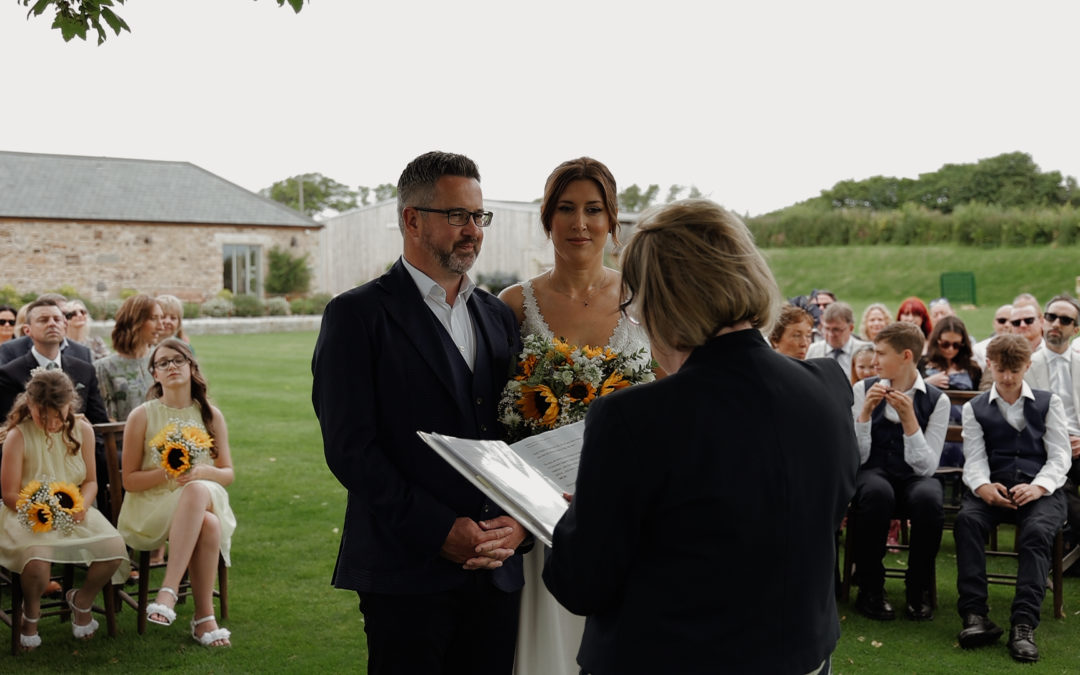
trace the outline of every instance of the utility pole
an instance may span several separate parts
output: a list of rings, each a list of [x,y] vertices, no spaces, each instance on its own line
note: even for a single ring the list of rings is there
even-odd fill
[[[299,210],[301,213],[305,213],[304,202],[304,196],[303,187],[304,181],[302,175],[297,177],[298,184],[299,204]]]

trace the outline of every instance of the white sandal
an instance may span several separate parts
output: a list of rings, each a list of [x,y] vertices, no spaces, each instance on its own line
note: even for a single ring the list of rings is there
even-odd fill
[[[147,616],[147,620],[152,623],[165,626],[170,626],[175,620],[176,614],[174,609],[159,603],[155,602],[147,605],[146,610]],[[174,597],[174,602],[179,602],[179,597],[174,589],[167,587],[161,587],[158,593],[166,592]],[[151,617],[156,614],[166,617],[166,621],[157,620]]]
[[[82,609],[77,607],[74,602],[74,597],[78,589],[70,589],[65,595],[65,600],[68,606],[72,611],[72,616],[71,621],[73,636],[77,639],[82,639],[87,640],[91,638],[99,627],[99,623],[92,615],[92,606],[87,609]],[[91,621],[87,624],[81,625],[76,623],[74,615],[79,614],[91,614]]]
[[[42,644],[42,640],[40,634],[28,635],[23,634],[20,628],[19,635],[20,646],[24,650],[29,651],[38,647]],[[22,621],[34,624],[37,624],[40,619],[40,615],[36,618],[32,618],[27,615],[23,606],[22,613]]]
[[[215,615],[209,615],[198,619],[192,619],[191,624],[191,633],[193,638],[203,646],[208,647],[213,646],[213,643],[220,640],[228,640],[232,633],[227,629],[222,627],[206,632],[201,635],[196,635],[196,626],[207,621],[215,621]],[[221,646],[232,646],[230,645],[218,645]]]

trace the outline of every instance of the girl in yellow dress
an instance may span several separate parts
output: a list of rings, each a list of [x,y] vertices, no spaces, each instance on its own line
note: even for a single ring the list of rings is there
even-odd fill
[[[169,542],[169,555],[162,588],[147,609],[149,622],[169,626],[175,619],[176,590],[186,569],[189,574],[195,608],[190,626],[193,639],[205,646],[229,646],[230,631],[217,625],[213,608],[213,590],[219,553],[229,565],[229,548],[236,523],[225,488],[234,481],[226,424],[221,412],[207,401],[207,386],[189,345],[171,337],[161,342],[151,353],[149,364],[155,382],[148,395],[152,399],[130,412],[125,429],[122,464],[123,484],[127,492],[118,519],[118,529],[128,545],[137,550],[153,550]]]
[[[114,575],[117,583],[127,577],[127,552],[119,533],[100,512],[91,506],[97,494],[94,430],[84,417],[74,415],[76,393],[69,377],[60,370],[35,372],[7,418],[0,473],[0,491],[3,495],[3,506],[0,510],[0,565],[20,574],[23,599],[20,645],[28,651],[42,644],[37,629],[42,594],[51,577],[51,562],[89,565],[83,587],[67,591],[66,602],[70,606],[73,636],[88,640],[99,627],[90,610],[98,593]]]

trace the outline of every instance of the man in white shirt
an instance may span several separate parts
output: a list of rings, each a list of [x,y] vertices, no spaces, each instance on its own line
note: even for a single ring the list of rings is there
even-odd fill
[[[1069,528],[1066,532],[1069,545],[1080,543],[1080,497],[1077,487],[1080,482],[1080,389],[1080,353],[1069,348],[1071,339],[1079,332],[1080,302],[1065,293],[1050,299],[1043,317],[1044,335],[1043,348],[1032,355],[1031,366],[1024,379],[1031,388],[1048,390],[1058,395],[1063,403],[1072,461],[1064,489],[1067,504]]]
[[[1042,313],[1041,308],[1034,296],[1025,293],[1017,296],[1012,305],[1013,309],[1010,315],[1010,332],[1021,335],[1027,339],[1034,354],[1041,346],[1043,333],[1041,317]]]
[[[963,481],[971,491],[965,495],[954,529],[958,569],[958,610],[964,623],[958,639],[962,648],[974,648],[994,643],[1004,632],[988,618],[989,612],[984,544],[990,531],[1001,521],[1017,523],[1018,578],[1010,615],[1011,629],[1007,648],[1016,661],[1033,662],[1040,658],[1033,634],[1038,624],[1055,534],[1065,521],[1065,500],[1062,488],[1071,461],[1062,400],[1050,391],[1031,389],[1023,378],[1030,365],[1030,342],[1017,335],[998,336],[990,343],[987,354],[994,383],[991,389],[965,404],[962,415],[965,463]]]
[[[995,312],[992,332],[990,336],[976,343],[973,347],[973,357],[984,372],[987,370],[986,357],[986,348],[991,340],[998,335],[1011,333],[1011,324],[1009,323],[1013,306],[1010,304],[1000,306]]]
[[[807,353],[807,358],[818,358],[825,357],[832,358],[837,361],[850,380],[851,374],[851,359],[854,352],[860,347],[869,343],[853,337],[854,319],[852,308],[845,302],[833,302],[826,307],[822,315],[821,329],[825,339],[811,345]]]

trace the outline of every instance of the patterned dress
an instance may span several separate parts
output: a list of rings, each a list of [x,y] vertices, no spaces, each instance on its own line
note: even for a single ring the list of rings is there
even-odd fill
[[[584,631],[585,617],[573,615],[559,604],[547,590],[542,580],[545,546],[538,544],[533,550],[525,554],[523,562],[525,583],[521,599],[518,636],[514,671],[515,675],[577,675],[580,671],[576,658]],[[606,346],[619,353],[632,353],[644,349],[641,360],[647,363],[651,358],[648,339],[644,329],[629,322],[621,316]],[[521,329],[522,337],[537,333],[548,338],[556,337],[540,311],[530,281],[524,281],[522,285],[524,300],[524,318]]]
[[[147,394],[154,381],[149,369],[149,356],[134,358],[125,357],[117,353],[95,360],[93,364],[96,372],[103,401],[110,418],[118,422],[125,422],[130,412],[144,402]]]
[[[67,534],[55,529],[45,532],[33,532],[26,527],[17,512],[5,505],[0,507],[0,565],[20,574],[30,560],[40,560],[58,563],[73,563],[87,565],[92,562],[118,559],[124,561],[114,577],[114,583],[119,583],[128,577],[129,570],[128,557],[124,542],[117,531],[95,507],[87,505],[85,518]],[[24,487],[32,481],[61,481],[81,486],[86,477],[86,468],[81,452],[73,454],[64,443],[62,432],[48,434],[29,418],[17,426],[25,441],[20,486]]]
[[[170,479],[147,490],[126,492],[118,520],[117,528],[128,546],[136,550],[154,550],[167,542],[174,512],[185,487]],[[197,404],[178,409],[168,407],[157,398],[145,403],[147,422],[141,469],[146,470],[160,467],[160,454],[150,446],[150,441],[169,424],[192,425],[205,432]],[[236,527],[236,519],[230,507],[228,494],[224,486],[214,481],[197,479],[187,485],[202,484],[210,491],[212,505],[211,510],[218,517],[221,531],[220,550],[226,565],[230,565],[230,553],[231,537]],[[213,464],[213,459],[208,452],[196,457],[195,464]]]

